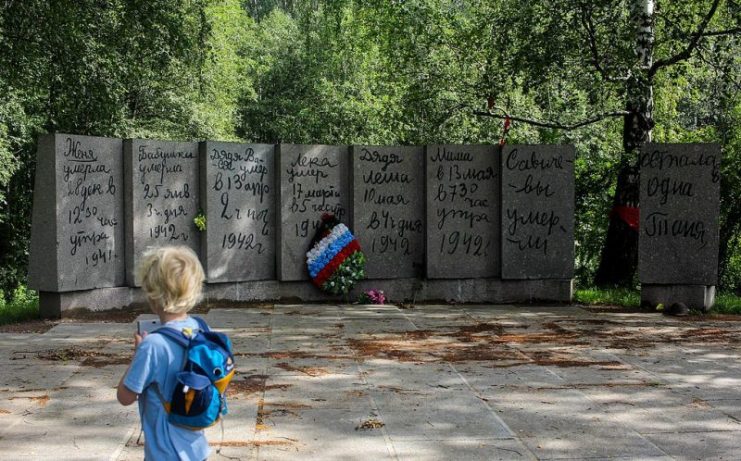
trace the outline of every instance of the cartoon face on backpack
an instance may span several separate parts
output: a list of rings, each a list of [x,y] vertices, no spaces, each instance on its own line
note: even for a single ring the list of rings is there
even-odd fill
[[[173,340],[185,348],[185,362],[182,371],[178,373],[176,387],[169,402],[163,402],[168,413],[168,421],[173,424],[195,430],[206,428],[218,422],[221,416],[227,414],[226,389],[235,373],[235,366],[231,342],[227,336],[222,333],[211,331],[202,319],[195,317],[202,329],[191,335],[168,328],[161,328],[155,331]]]

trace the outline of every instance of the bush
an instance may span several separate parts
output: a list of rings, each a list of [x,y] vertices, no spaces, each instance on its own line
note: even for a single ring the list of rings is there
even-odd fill
[[[37,291],[30,290],[25,286],[21,285],[16,288],[7,301],[2,291],[0,291],[0,325],[39,318],[39,300]]]
[[[714,306],[711,310],[711,313],[718,314],[741,314],[741,297],[731,293],[719,293],[716,298],[716,302]]]
[[[577,303],[593,305],[611,305],[634,308],[640,306],[640,291],[636,289],[624,288],[607,289],[593,288],[588,288],[575,290],[574,301]]]

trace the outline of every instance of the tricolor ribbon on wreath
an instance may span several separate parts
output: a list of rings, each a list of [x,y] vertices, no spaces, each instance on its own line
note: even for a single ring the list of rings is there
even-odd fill
[[[322,221],[312,242],[312,247],[306,254],[308,271],[313,283],[322,290],[337,294],[345,294],[353,287],[356,281],[364,278],[365,257],[362,252],[359,243],[347,226],[339,222],[333,214],[323,214]]]

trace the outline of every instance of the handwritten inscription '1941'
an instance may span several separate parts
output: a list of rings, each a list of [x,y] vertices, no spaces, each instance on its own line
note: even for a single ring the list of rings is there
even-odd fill
[[[346,167],[347,148],[335,146],[280,144],[276,149],[279,158],[278,175],[280,187],[280,218],[275,220],[280,228],[278,237],[279,255],[277,259],[278,278],[283,281],[305,280],[309,278],[305,262],[305,255],[309,248],[311,240],[324,213],[332,213],[341,221],[346,219],[347,204],[345,194],[347,176]]]
[[[289,211],[298,214],[307,214],[311,217],[301,219],[294,223],[294,236],[302,238],[306,238],[318,228],[319,220],[315,218],[324,213],[333,213],[340,221],[345,217],[345,211],[341,204],[341,195],[338,184],[327,184],[325,180],[339,167],[339,162],[326,157],[315,157],[299,152],[289,164],[285,171],[287,179],[291,189]]]
[[[101,267],[113,263],[116,253],[114,240],[119,229],[119,219],[115,210],[116,196],[120,191],[119,179],[115,176],[113,164],[115,152],[98,153],[95,141],[82,137],[70,137],[64,139],[61,166],[62,189],[71,200],[63,200],[64,208],[63,216],[67,219],[65,229],[69,229],[67,238],[68,246],[68,255],[83,263],[87,267],[101,271]]]

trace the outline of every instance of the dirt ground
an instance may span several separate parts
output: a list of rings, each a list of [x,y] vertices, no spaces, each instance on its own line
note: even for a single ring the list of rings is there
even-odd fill
[[[645,322],[640,321],[640,314],[656,314],[651,311],[610,306],[578,306],[593,314],[632,314],[638,316],[626,327],[626,322],[600,318],[558,319],[542,323],[536,328],[529,324],[508,321],[496,322],[476,322],[464,325],[437,325],[433,328],[386,333],[380,336],[364,335],[345,339],[353,354],[319,354],[300,351],[277,351],[257,353],[236,353],[237,356],[258,356],[281,360],[276,366],[287,371],[295,371],[311,376],[319,376],[328,372],[322,368],[297,366],[288,362],[299,359],[335,360],[357,358],[377,358],[416,363],[433,362],[486,362],[495,367],[513,367],[525,364],[564,367],[620,367],[620,362],[587,360],[580,358],[579,351],[587,347],[630,350],[659,347],[663,344],[724,344],[736,346],[741,343],[735,323],[741,321],[741,316],[700,314],[681,317],[661,317],[658,323],[655,315],[648,316]],[[140,315],[150,313],[142,307],[109,311],[95,311],[79,310],[66,313],[62,320],[35,320],[0,326],[0,333],[44,333],[56,325],[68,323],[130,323]],[[101,366],[114,363],[126,363],[129,357],[73,347],[36,353],[43,360],[78,361],[87,366]],[[272,305],[240,303],[224,301],[200,305],[192,313],[204,315],[212,308],[270,309]],[[237,382],[233,393],[264,391],[264,380],[260,385],[258,376],[247,382]],[[337,323],[334,332],[324,333],[324,339],[339,339],[343,337],[343,323]],[[307,315],[299,311],[287,311],[285,315]],[[514,345],[527,346],[526,351],[515,349]],[[424,306],[420,305],[417,309],[423,312]],[[415,309],[405,305],[404,309]]]

